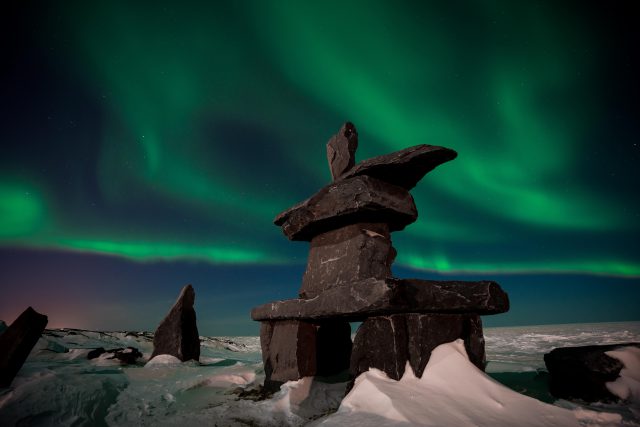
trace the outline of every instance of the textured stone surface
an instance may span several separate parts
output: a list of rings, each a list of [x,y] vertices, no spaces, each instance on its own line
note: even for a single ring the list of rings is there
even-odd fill
[[[398,380],[403,376],[408,361],[416,376],[421,377],[428,362],[433,349],[442,344],[450,342],[459,338],[464,340],[466,349],[471,361],[484,371],[485,362],[484,341],[478,316],[472,315],[426,314],[398,314],[387,316],[372,317],[365,320],[357,332],[354,341],[351,359],[350,372],[354,378],[371,367],[382,370],[391,378]]]
[[[341,318],[351,321],[361,321],[370,316],[377,316],[400,313],[473,313],[481,315],[502,313],[509,310],[509,302],[507,294],[494,281],[434,281],[415,279],[366,279],[347,286],[328,289],[313,299],[294,299],[269,303],[254,308],[251,314],[254,320],[296,319],[303,320]]]
[[[391,276],[391,265],[395,257],[396,252],[392,245],[387,224],[375,224],[361,223],[344,227],[321,234],[312,239],[310,247],[307,265],[299,294],[300,298],[313,298],[326,290],[335,286],[346,286],[355,281],[369,278],[384,279]]]
[[[182,290],[177,300],[169,312],[160,324],[155,332],[153,341],[154,347],[152,358],[160,354],[168,354],[174,356],[183,361],[192,360],[199,360],[200,352],[200,344],[199,335],[196,322],[196,314],[193,307],[195,299],[195,293],[192,285],[187,285]]]
[[[9,387],[15,376],[21,368],[32,349],[38,341],[48,322],[47,316],[38,313],[29,306],[0,336],[0,387]]]
[[[311,323],[292,320],[286,321],[262,322],[260,336],[262,355],[265,372],[265,387],[269,389],[276,389],[283,383],[290,380],[296,380],[306,376],[313,376],[317,373],[316,355],[317,329],[315,325]]]
[[[423,145],[419,145],[384,155],[368,159],[351,168],[341,175],[336,181],[350,178],[361,175],[367,175],[404,188],[410,190],[429,172],[439,165],[456,158],[458,154],[453,150],[439,146]]]
[[[358,135],[355,127],[352,123],[348,122],[341,127],[338,133],[331,138],[327,144],[327,157],[332,178],[334,180],[341,175],[350,169],[355,165],[355,155],[358,145]]]
[[[616,381],[623,366],[620,361],[605,354],[605,352],[628,346],[640,347],[640,343],[624,343],[626,344],[603,345],[557,348],[544,355],[544,360],[550,375],[550,392],[554,397],[566,399],[580,399],[586,401],[615,401],[619,398],[608,391],[605,384],[611,381]]]
[[[351,352],[352,351],[351,330],[350,324],[345,321],[327,321],[319,324],[317,330],[317,349],[316,353],[317,375],[324,376],[329,376],[338,374],[349,369]]]
[[[359,328],[354,339],[350,368],[350,373],[354,378],[371,367],[385,372],[390,378],[398,380],[403,376],[408,358],[408,342],[407,331],[404,316],[400,315],[373,317],[366,319]]]
[[[463,339],[470,361],[480,369],[484,370],[486,362],[484,339],[480,317],[476,315],[430,314],[410,314],[402,315],[405,319],[407,328],[409,361],[416,376],[421,377],[428,362],[432,351],[439,345],[453,341],[459,338]]]
[[[415,221],[417,217],[417,211],[413,198],[405,189],[368,176],[357,176],[352,178],[342,180],[324,187],[312,197],[278,215],[274,220],[275,224],[282,227],[283,233],[291,240],[304,240],[308,241],[319,234],[351,224],[364,222],[375,223],[388,223],[390,231],[398,231]]]

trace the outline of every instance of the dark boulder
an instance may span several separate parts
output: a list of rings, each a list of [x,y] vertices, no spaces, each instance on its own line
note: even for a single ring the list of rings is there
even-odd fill
[[[1,320],[0,321],[0,334],[2,334],[7,328],[7,326],[5,322]]]
[[[38,313],[29,306],[0,336],[0,387],[9,387],[15,376],[23,365],[29,354],[41,336],[48,322],[47,316]]]
[[[619,400],[619,398],[610,392],[605,383],[615,381],[619,376],[620,372],[624,366],[620,361],[605,354],[607,352],[629,346],[640,347],[640,343],[626,343],[624,344],[600,345],[557,348],[544,355],[544,360],[550,375],[550,392],[554,397],[566,399],[579,399],[590,402],[597,401],[610,402]]]
[[[135,364],[137,360],[143,356],[141,352],[137,349],[133,347],[110,349],[112,350],[106,350],[101,347],[90,351],[87,355],[87,359],[90,360],[101,357],[101,356],[107,359],[115,359],[119,361],[122,365]],[[106,354],[107,356],[102,356]]]
[[[341,128],[338,133],[331,138],[327,144],[327,157],[332,178],[334,180],[350,169],[355,165],[355,155],[358,145],[358,135],[355,126],[351,123],[347,121]]]
[[[169,312],[160,324],[155,332],[153,341],[154,349],[151,358],[161,354],[168,354],[174,356],[183,361],[191,360],[192,359],[198,361],[200,354],[200,344],[199,335],[196,322],[196,314],[193,307],[195,299],[195,293],[192,285],[187,285],[182,290],[177,300]]]
[[[441,164],[457,158],[457,153],[453,150],[443,147],[422,144],[388,154],[368,159],[361,162],[341,175],[336,181],[349,179],[355,176],[366,175],[401,187],[410,190],[428,173]]]
[[[90,351],[87,355],[87,359],[90,360],[94,359],[99,357],[107,351],[102,347],[100,347]]]
[[[365,222],[370,223],[388,223],[390,231],[402,230],[417,219],[417,211],[414,200],[408,191],[402,188],[368,176],[357,176],[352,178],[339,181],[323,188],[312,197],[278,215],[274,220],[275,224],[282,227],[283,233],[291,240],[298,240],[309,241],[319,234],[352,224]]]
[[[387,224],[378,224],[358,223],[327,232],[314,237],[311,242],[307,265],[299,294],[301,298],[313,298],[326,290],[336,286],[349,286],[352,282],[369,278],[384,279],[391,276],[391,266],[396,254],[391,242],[389,230]]]

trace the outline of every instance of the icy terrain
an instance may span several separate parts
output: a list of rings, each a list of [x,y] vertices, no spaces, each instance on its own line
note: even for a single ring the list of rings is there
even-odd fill
[[[201,362],[183,362],[164,356],[147,363],[152,350],[152,335],[148,333],[114,332],[107,333],[76,330],[47,330],[9,389],[0,389],[0,425],[111,425],[252,426],[309,425],[457,425],[511,426],[517,420],[529,426],[573,425],[594,426],[640,426],[640,412],[636,389],[638,378],[629,370],[622,381],[610,387],[628,393],[630,401],[614,405],[594,404],[587,406],[552,399],[546,391],[546,377],[542,355],[555,347],[564,346],[640,341],[640,322],[625,323],[564,325],[486,329],[489,377],[473,367],[466,358],[463,347],[456,343],[441,346],[435,352],[422,379],[415,378],[409,369],[401,382],[391,381],[375,369],[361,376],[351,392],[339,406],[345,391],[345,383],[328,383],[310,379],[285,384],[280,392],[265,400],[256,400],[255,388],[264,380],[258,337],[202,337]],[[105,356],[87,361],[88,350],[99,347],[109,349],[128,346],[138,348],[145,355],[137,366],[123,366]],[[625,364],[637,361],[632,353],[617,355]]]

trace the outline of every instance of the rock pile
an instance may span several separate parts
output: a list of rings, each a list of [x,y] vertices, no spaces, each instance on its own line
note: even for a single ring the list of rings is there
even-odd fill
[[[289,239],[310,242],[309,256],[298,298],[265,304],[252,309],[252,319],[261,322],[261,344],[266,376],[265,387],[274,389],[284,382],[308,376],[336,374],[349,368],[352,378],[374,366],[399,380],[408,361],[418,377],[422,374],[433,348],[462,337],[472,362],[482,370],[485,364],[484,341],[480,316],[508,311],[508,297],[496,282],[433,281],[416,279],[399,279],[391,277],[391,266],[396,256],[390,233],[403,229],[417,219],[417,209],[409,191],[429,172],[439,165],[455,158],[458,153],[445,147],[419,145],[355,164],[355,152],[358,145],[358,134],[353,124],[347,122],[326,146],[332,182],[308,199],[279,214],[274,221]],[[350,321],[363,321],[352,345]]]

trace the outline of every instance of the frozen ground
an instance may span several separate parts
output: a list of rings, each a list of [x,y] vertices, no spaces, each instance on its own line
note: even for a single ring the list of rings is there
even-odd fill
[[[310,379],[289,383],[270,399],[258,401],[238,397],[241,391],[253,389],[264,380],[258,337],[203,337],[201,363],[180,363],[166,356],[144,365],[152,350],[152,335],[147,333],[97,332],[73,330],[51,330],[42,338],[10,388],[0,390],[0,425],[99,425],[262,426],[298,425],[403,426],[409,425],[502,426],[524,425],[529,426],[640,426],[640,409],[637,392],[638,378],[631,368],[612,390],[627,390],[629,402],[614,405],[594,404],[587,406],[552,399],[546,391],[546,377],[542,355],[555,347],[564,346],[640,341],[640,322],[624,323],[564,325],[486,329],[489,377],[477,370],[468,361],[459,342],[437,348],[422,379],[413,378],[410,368],[401,382],[391,381],[375,369],[361,376],[347,398],[341,404],[345,383],[325,383]],[[128,346],[138,347],[146,359],[137,366],[122,366],[103,357],[89,361],[85,358],[90,348],[103,347],[108,349]],[[627,365],[637,363],[639,355],[632,352],[617,356]]]

